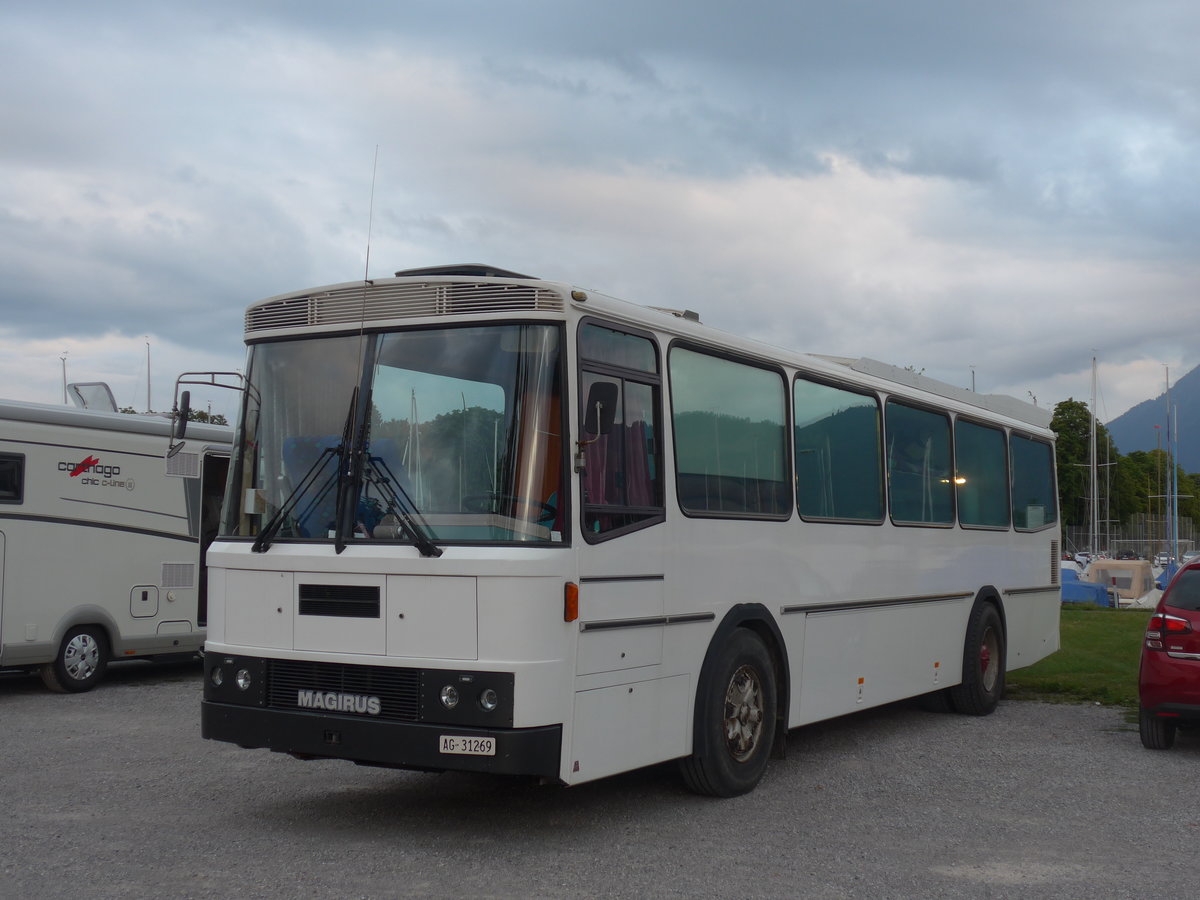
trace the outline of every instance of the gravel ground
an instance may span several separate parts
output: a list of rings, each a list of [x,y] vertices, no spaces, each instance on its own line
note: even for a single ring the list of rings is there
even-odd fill
[[[498,897],[809,897],[1059,897],[1084,898],[1182,896],[1200,834],[1200,818],[1190,789],[1200,768],[1200,733],[1181,734],[1172,752],[1146,752],[1123,710],[1009,701],[985,719],[930,713],[906,702],[792,732],[787,760],[773,761],[761,786],[749,796],[722,801],[688,795],[669,764],[569,789],[539,786],[524,780],[372,770],[341,762],[307,762],[199,739],[199,666],[134,664],[117,665],[93,693],[74,696],[51,695],[31,676],[0,676],[0,898],[444,897],[459,900]]]

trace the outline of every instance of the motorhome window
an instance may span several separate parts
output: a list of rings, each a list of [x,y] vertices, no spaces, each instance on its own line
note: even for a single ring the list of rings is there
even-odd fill
[[[891,516],[893,521],[906,524],[949,525],[954,521],[953,487],[951,477],[951,438],[950,423],[946,415],[888,400],[886,412],[885,454]]]
[[[788,474],[786,387],[782,375],[777,371],[683,347],[674,347],[670,356],[671,396],[677,491],[681,509],[692,515],[747,517],[788,517],[792,505]]]
[[[956,485],[959,523],[963,526],[1009,528],[1009,501],[1006,446],[1003,430],[987,427],[959,418],[955,424],[955,437]]]
[[[0,454],[0,503],[9,504],[19,504],[23,503],[24,461],[24,454]]]
[[[881,443],[881,413],[878,399],[873,395],[847,390],[800,377],[794,383],[794,416],[796,488],[798,509],[802,517],[870,522],[881,522],[884,514]]]
[[[1020,530],[1037,530],[1051,525],[1058,520],[1055,498],[1054,453],[1050,444],[1014,434],[1010,436],[1010,451],[1012,463],[1011,490],[1014,527]]]
[[[581,374],[580,444],[584,465],[581,475],[583,534],[589,541],[611,537],[664,520],[660,446],[660,390],[657,348],[649,338],[586,322],[580,329],[578,346],[583,370]]]

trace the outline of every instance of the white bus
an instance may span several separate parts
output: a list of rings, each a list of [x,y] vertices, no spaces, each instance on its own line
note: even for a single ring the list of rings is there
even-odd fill
[[[693,313],[639,307],[587,290],[479,265],[402,271],[394,278],[328,286],[271,297],[247,310],[248,380],[220,536],[210,551],[211,604],[202,717],[203,736],[254,748],[389,767],[523,774],[570,785],[677,758],[689,788],[725,797],[753,789],[793,727],[926,693],[968,714],[988,714],[1002,695],[1006,670],[1030,664],[1058,649],[1060,543],[1050,414],[1020,401],[965,391],[877,362],[814,357],[780,350],[704,327]]]
[[[206,608],[203,548],[215,536],[229,462],[233,428],[192,424],[190,448],[163,462],[171,426],[168,419],[0,400],[0,669],[39,669],[47,686],[56,691],[83,692],[98,683],[109,660],[194,653],[203,645]]]

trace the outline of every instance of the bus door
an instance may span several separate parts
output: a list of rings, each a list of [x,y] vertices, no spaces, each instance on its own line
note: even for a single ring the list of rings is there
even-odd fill
[[[584,324],[581,334],[581,399],[576,464],[580,502],[579,569],[579,628],[576,661],[576,696],[569,764],[570,774],[591,779],[688,752],[688,676],[662,677],[667,620],[660,378],[657,349],[649,338]],[[584,338],[589,327],[600,333]]]
[[[657,351],[649,337],[636,336],[586,324],[581,332],[580,352],[583,362],[577,460],[581,516],[580,586],[581,614],[593,615],[598,604],[605,618],[644,618],[664,615],[665,549],[661,433],[661,394]],[[602,358],[589,363],[587,356]]]
[[[207,623],[207,577],[206,552],[218,533],[221,509],[229,467],[229,455],[206,453],[203,458],[201,478],[200,521],[198,539],[198,582],[197,615],[198,625],[203,628]]]

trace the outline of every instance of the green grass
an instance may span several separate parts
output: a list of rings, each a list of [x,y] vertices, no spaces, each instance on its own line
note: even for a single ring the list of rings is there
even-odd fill
[[[1030,667],[1007,674],[1007,696],[1014,699],[1032,699],[1065,702],[1092,702],[1136,708],[1138,671],[1142,639],[1151,610],[1120,610],[1093,608],[1062,607],[1060,650]]]

